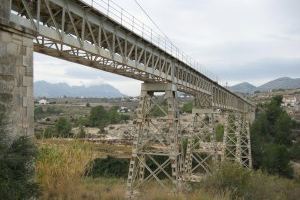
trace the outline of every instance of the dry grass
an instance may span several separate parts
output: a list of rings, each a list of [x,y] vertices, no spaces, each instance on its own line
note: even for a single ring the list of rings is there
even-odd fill
[[[39,140],[39,156],[36,165],[37,178],[42,188],[42,194],[40,199],[46,200],[50,199],[65,200],[73,200],[81,199],[96,200],[125,199],[126,195],[126,182],[124,179],[110,178],[96,178],[96,179],[84,177],[83,174],[87,170],[88,163],[97,157],[106,155],[110,152],[116,153],[125,148],[123,147],[110,145],[101,147],[102,144],[96,144],[73,140],[49,140]],[[181,193],[177,196],[170,192],[171,188],[163,189],[157,184],[152,182],[141,190],[137,199],[142,200],[209,200],[250,199],[267,199],[294,200],[299,199],[300,191],[299,183],[294,181],[273,176],[267,175],[261,172],[251,172],[231,164],[224,167],[212,176],[200,184],[195,184],[191,187],[192,191],[188,193]]]
[[[37,177],[39,183],[41,184],[43,192],[42,195],[42,199],[75,199],[80,192],[81,182],[81,178],[85,170],[87,165],[94,157],[90,144],[75,141],[71,143],[60,144],[56,144],[46,143],[40,146],[39,151],[39,155],[38,159],[36,163]]]
[[[38,141],[39,147],[39,156],[36,165],[37,178],[42,188],[42,193],[40,199],[46,200],[51,199],[63,200],[84,199],[95,200],[99,199],[103,200],[120,199],[125,199],[126,195],[126,182],[124,179],[108,178],[98,178],[94,179],[84,177],[83,174],[89,162],[100,155],[103,156],[103,154],[95,144],[72,140],[56,140],[49,139]],[[211,195],[202,190],[198,190],[189,194],[179,194],[176,198],[172,192],[171,194],[169,189],[162,189],[157,184],[153,183],[146,186],[146,190],[142,191],[138,199],[145,200],[155,200],[159,199],[164,200],[171,200],[175,199],[182,200],[188,199],[197,200],[228,200],[228,195]],[[104,151],[110,150],[113,151],[111,146]],[[118,152],[122,147],[117,147],[116,148]]]

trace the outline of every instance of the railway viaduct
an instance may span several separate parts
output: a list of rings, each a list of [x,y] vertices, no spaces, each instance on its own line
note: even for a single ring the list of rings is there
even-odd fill
[[[195,64],[167,39],[161,37],[134,17],[109,0],[2,0],[0,6],[0,116],[3,120],[1,125],[10,135],[12,139],[22,135],[33,136],[33,111],[34,107],[33,92],[33,52],[37,52],[94,68],[121,75],[143,81],[139,106],[137,110],[136,129],[127,183],[129,195],[153,179],[164,188],[165,182],[160,179],[162,173],[173,185],[175,190],[179,190],[183,182],[190,181],[199,181],[203,175],[210,174],[210,163],[226,160],[233,160],[251,169],[252,164],[249,125],[253,119],[255,107],[252,103],[221,86],[215,81],[197,70]],[[184,128],[181,125],[177,102],[177,94],[178,90],[194,96],[193,123]],[[221,116],[224,120],[224,130],[223,142],[216,142],[214,126],[216,119]],[[166,116],[158,123],[151,115],[152,107],[158,107]],[[163,94],[164,107],[157,103],[156,92]],[[182,129],[185,129],[186,134],[182,134]]]

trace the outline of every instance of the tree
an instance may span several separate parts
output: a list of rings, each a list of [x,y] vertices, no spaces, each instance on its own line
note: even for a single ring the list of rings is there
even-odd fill
[[[34,119],[36,120],[42,118],[44,113],[43,108],[39,106],[40,107],[35,107],[34,110]]]
[[[57,134],[58,137],[61,137],[66,138],[71,136],[72,135],[71,132],[72,126],[70,122],[65,118],[64,117],[60,117],[56,123],[55,124],[55,130]]]
[[[122,121],[128,120],[129,118],[129,116],[127,115],[123,115],[119,113],[118,112],[118,107],[115,106],[111,108],[107,111],[108,110],[105,110],[103,106],[97,106],[92,108],[90,113],[89,120],[90,123],[89,124],[90,126],[94,126],[98,127],[102,129],[107,125],[110,124],[114,124],[119,123]]]
[[[118,112],[117,109],[118,111],[118,107],[112,107],[109,111],[108,113],[110,121],[111,124],[115,124],[121,121],[121,116]]]
[[[285,145],[291,145],[292,138],[291,137],[292,121],[291,119],[286,112],[282,112],[278,117],[275,123],[275,143]]]
[[[291,158],[291,159],[296,161],[299,162],[300,160],[300,145],[296,143],[296,144],[293,145],[290,150]]]
[[[104,108],[103,106],[96,106],[91,109],[89,120],[91,126],[100,127],[100,128],[104,128],[104,127],[109,121],[107,112]]]
[[[38,195],[38,185],[34,181],[34,167],[33,162],[36,156],[37,151],[36,146],[32,143],[32,139],[28,137],[23,136],[11,141],[11,139],[8,135],[9,133],[2,127],[5,127],[4,117],[6,114],[6,107],[0,104],[0,193],[1,199],[11,200],[20,199],[35,199]]]
[[[293,173],[292,169],[289,163],[290,163],[290,156],[289,154],[286,146],[277,144],[266,144],[264,147],[264,151],[262,155],[262,163],[261,168],[271,174],[276,174],[284,176],[289,177],[291,178]]]
[[[292,170],[289,164],[291,157],[291,152],[290,150],[293,138],[291,134],[291,130],[294,124],[292,120],[286,112],[281,108],[282,98],[281,96],[277,96],[272,98],[270,102],[262,105],[260,111],[256,114],[256,118],[254,122],[251,127],[252,154],[253,158],[253,165],[256,169],[260,168],[272,174],[277,174],[282,176],[291,177],[292,175]]]

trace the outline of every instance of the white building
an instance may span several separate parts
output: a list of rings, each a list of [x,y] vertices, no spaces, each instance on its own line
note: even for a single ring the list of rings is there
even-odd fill
[[[295,107],[297,104],[297,100],[296,96],[284,96],[282,102],[283,102],[282,105],[288,107]]]
[[[118,111],[120,113],[127,113],[131,111],[131,110],[126,107],[123,107],[123,106],[119,108]]]
[[[42,99],[38,101],[39,105],[44,105],[48,104],[48,101],[46,99]]]

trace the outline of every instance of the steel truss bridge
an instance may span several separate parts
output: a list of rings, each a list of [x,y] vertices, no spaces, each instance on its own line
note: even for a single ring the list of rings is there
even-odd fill
[[[212,164],[226,159],[236,161],[249,168],[252,166],[249,126],[254,112],[254,104],[227,89],[197,70],[189,60],[173,45],[169,41],[160,39],[151,29],[147,29],[125,11],[116,7],[112,1],[106,0],[91,1],[71,0],[7,0],[10,4],[8,22],[24,30],[30,30],[34,51],[101,70],[143,81],[139,106],[137,110],[136,129],[127,185],[129,196],[134,196],[135,192],[153,179],[165,188],[168,179],[175,191],[178,191],[184,182],[197,181],[210,173]],[[185,124],[181,123],[178,109],[177,96],[178,90],[194,96],[193,121]],[[215,126],[217,121],[223,122],[224,130],[223,141],[216,141]],[[156,107],[165,115],[159,119],[153,117],[152,110]],[[156,91],[164,94],[163,98],[155,96]],[[181,144],[186,140],[186,146]]]

